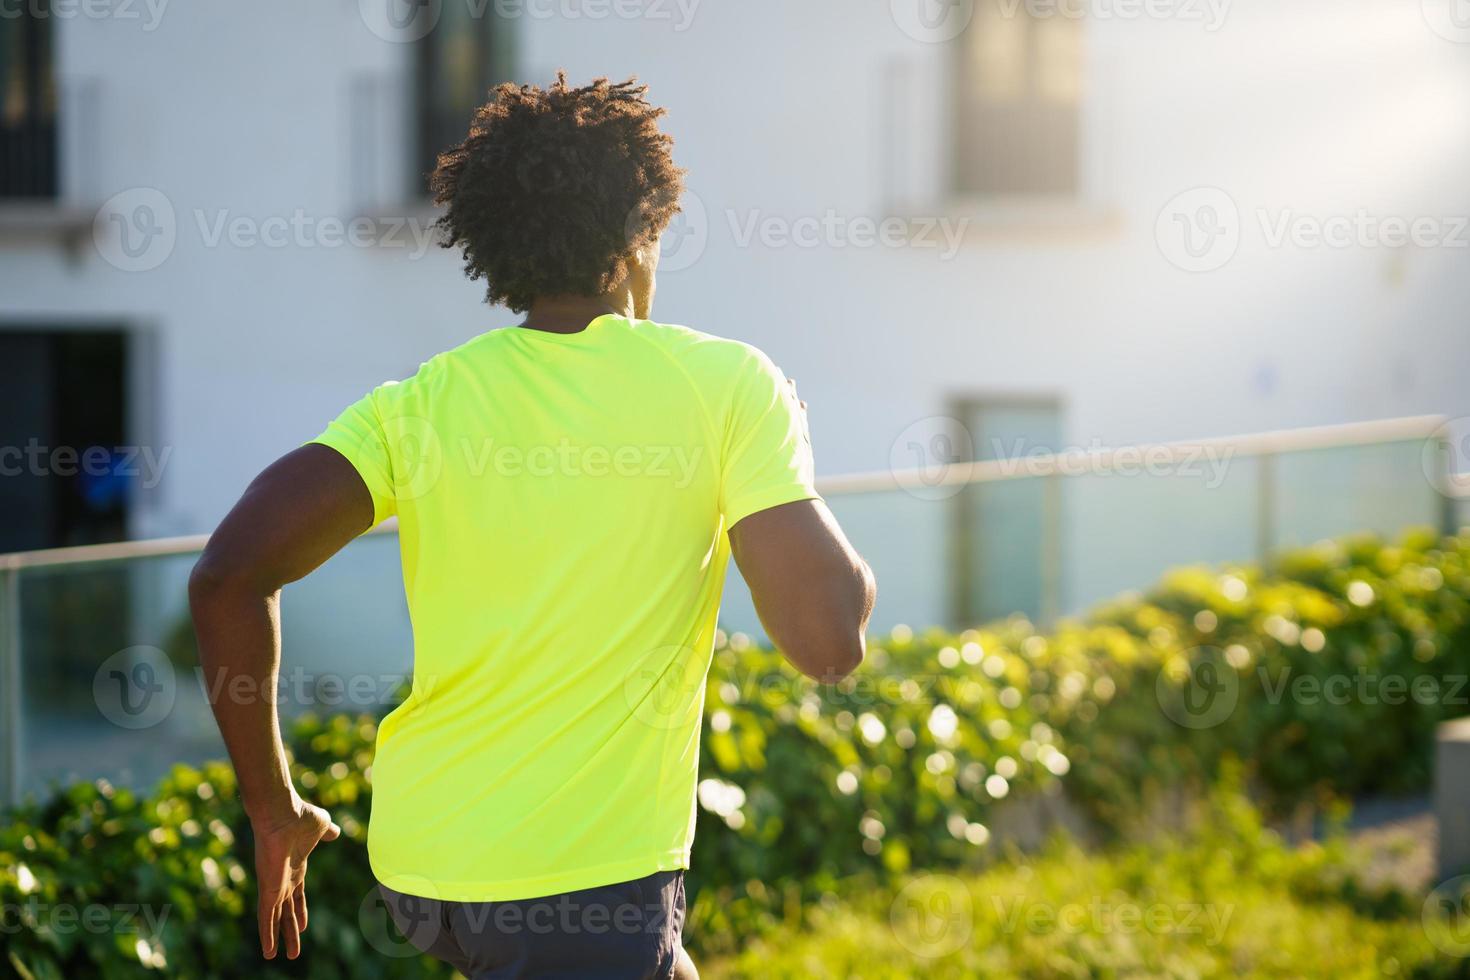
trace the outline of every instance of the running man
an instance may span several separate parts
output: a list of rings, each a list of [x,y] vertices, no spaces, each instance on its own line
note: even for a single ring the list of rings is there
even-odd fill
[[[875,580],[815,491],[804,402],[767,356],[746,344],[650,320],[661,234],[677,211],[683,180],[644,87],[630,82],[569,87],[563,75],[550,87],[502,85],[475,115],[466,140],[441,155],[431,179],[445,246],[461,248],[469,278],[486,282],[488,301],[525,315],[521,325],[489,331],[429,360],[410,379],[381,385],[344,411],[320,436],[262,471],[214,533],[190,580],[191,606],[217,715],[256,840],[260,939],[265,957],[298,957],[307,923],[306,870],[309,852],[340,834],[328,813],[300,799],[290,779],[276,712],[280,593],[378,522],[396,516],[415,649],[412,691],[378,730],[369,843],[370,862],[394,917],[414,944],[471,977],[696,977],[681,940],[694,817],[701,711],[724,575],[732,553],[769,635],[790,662],[809,677],[835,682],[861,663]]]

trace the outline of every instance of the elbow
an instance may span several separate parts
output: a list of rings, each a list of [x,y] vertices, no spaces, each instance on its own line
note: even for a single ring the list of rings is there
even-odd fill
[[[218,563],[206,552],[197,560],[190,573],[188,581],[188,593],[190,608],[196,612],[209,602],[210,598],[221,591],[226,578]]]
[[[860,560],[854,570],[850,603],[842,616],[812,633],[797,651],[788,651],[789,659],[805,675],[821,683],[837,683],[855,672],[862,665],[866,650],[866,629],[876,596],[876,583],[870,568]]]
[[[201,610],[206,609],[223,599],[248,592],[252,594],[262,591],[257,585],[251,572],[243,563],[233,560],[227,555],[212,547],[207,547],[191,571],[188,582],[188,593],[191,610],[197,615]]]
[[[860,632],[844,642],[834,644],[822,657],[819,670],[808,672],[808,676],[821,683],[834,684],[844,680],[861,666],[865,656],[865,637]]]
[[[867,650],[867,639],[862,630],[849,626],[844,629],[823,630],[821,634],[782,651],[792,667],[819,683],[834,685],[862,666]]]
[[[860,633],[843,637],[835,634],[820,643],[809,643],[798,649],[785,651],[787,658],[802,674],[819,683],[835,684],[852,674],[861,664],[865,655],[865,637]]]

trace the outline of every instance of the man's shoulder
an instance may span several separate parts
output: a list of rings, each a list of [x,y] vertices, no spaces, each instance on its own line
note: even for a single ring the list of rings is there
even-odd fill
[[[433,355],[421,363],[415,371],[401,379],[384,382],[374,392],[381,397],[402,399],[409,397],[418,391],[442,383],[445,378],[466,365],[475,364],[493,350],[499,330],[492,330],[475,336],[462,343]]]
[[[712,371],[722,376],[743,370],[757,369],[770,360],[760,349],[746,342],[713,334],[684,325],[645,320],[630,321],[634,332],[692,371]]]

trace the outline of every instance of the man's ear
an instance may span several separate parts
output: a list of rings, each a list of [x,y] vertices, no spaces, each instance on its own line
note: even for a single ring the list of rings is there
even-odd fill
[[[628,278],[635,307],[635,315],[639,318],[648,318],[651,314],[659,255],[657,242],[638,247],[630,255],[628,261]]]

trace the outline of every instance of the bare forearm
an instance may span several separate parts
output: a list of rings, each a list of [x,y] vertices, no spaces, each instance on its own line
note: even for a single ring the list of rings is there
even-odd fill
[[[806,675],[825,682],[835,682],[857,668],[865,654],[865,633],[874,604],[876,587],[871,571],[865,562],[854,554],[850,568],[827,579],[827,589],[810,589],[794,603],[795,608],[775,613],[770,610],[773,602],[758,604],[757,610],[763,625],[775,645]]]
[[[820,501],[802,501],[759,512],[737,523],[729,534],[734,558],[750,588],[758,616],[775,645],[799,671],[827,683],[841,679],[860,665],[865,651],[865,630],[874,605],[876,589],[873,573],[844,536],[834,517]]]
[[[249,815],[270,818],[298,808],[280,735],[277,700],[280,653],[279,607],[281,587],[308,574],[371,524],[373,501],[353,468],[339,453],[318,444],[293,450],[266,470],[254,481],[211,538],[190,578],[190,599],[198,640],[206,690],[236,772]]]
[[[252,819],[285,813],[294,809],[296,798],[280,733],[277,705],[278,675],[280,660],[279,591],[263,596],[261,590],[233,582],[212,580],[204,562],[190,583],[191,606],[199,642],[204,685],[238,779],[245,808]]]

